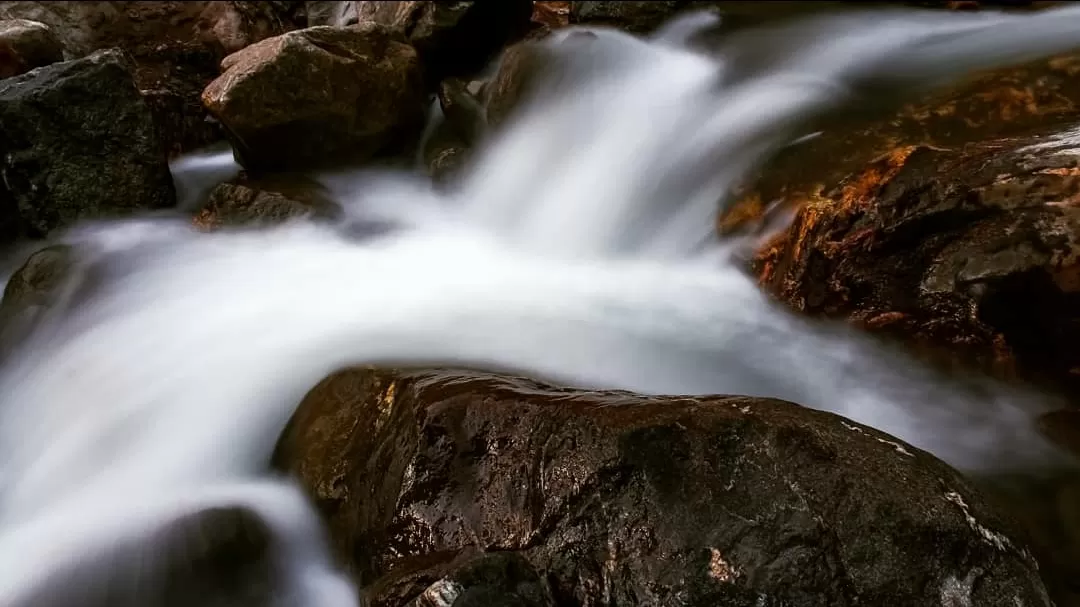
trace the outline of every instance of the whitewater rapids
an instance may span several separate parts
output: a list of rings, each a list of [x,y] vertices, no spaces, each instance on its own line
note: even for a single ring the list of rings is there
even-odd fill
[[[0,606],[50,605],[112,583],[137,585],[138,566],[153,569],[153,532],[177,517],[217,505],[245,505],[265,519],[277,538],[282,590],[275,606],[354,606],[356,592],[331,566],[314,515],[292,484],[266,476],[266,464],[278,434],[307,390],[332,371],[351,364],[466,365],[518,371],[573,385],[672,394],[728,393],[777,397],[841,414],[898,436],[968,471],[1042,465],[1059,456],[1033,430],[1030,417],[1046,403],[1000,386],[954,386],[841,326],[811,324],[773,306],[731,257],[738,243],[717,243],[710,237],[717,205],[745,175],[804,132],[813,119],[860,102],[862,94],[917,91],[945,84],[970,72],[1080,47],[1080,7],[1022,16],[896,12],[831,16],[739,35],[703,51],[688,43],[711,19],[699,14],[677,20],[648,41],[607,30],[557,32],[547,42],[554,68],[543,94],[527,103],[508,129],[489,142],[458,188],[440,195],[410,175],[358,173],[323,177],[345,212],[333,223],[298,220],[273,229],[199,233],[183,220],[145,218],[80,226],[62,238],[75,247],[77,264],[60,300],[0,372]],[[176,168],[188,196],[236,169],[219,155]],[[372,219],[394,224],[392,231],[360,238],[351,227]],[[130,605],[145,605],[148,597],[132,590]]]

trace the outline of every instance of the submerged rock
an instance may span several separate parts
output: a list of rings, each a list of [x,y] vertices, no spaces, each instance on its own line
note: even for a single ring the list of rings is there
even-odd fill
[[[326,516],[337,551],[374,604],[393,605],[454,585],[449,562],[471,552],[520,556],[549,588],[555,604],[582,605],[1009,605],[1050,605],[1034,563],[1008,521],[999,516],[962,476],[935,458],[889,436],[834,415],[775,400],[739,397],[677,398],[561,389],[535,381],[467,372],[389,372],[353,368],[328,378],[307,396],[281,438],[275,460],[299,477]],[[533,578],[519,567],[515,576]]]
[[[102,51],[78,60],[54,64],[0,82],[0,172],[4,176],[0,188],[0,240],[9,241],[19,236],[39,237],[82,219],[120,215],[137,210],[168,207],[175,204],[175,194],[165,155],[151,113],[134,84],[129,60],[119,51]]]
[[[224,59],[224,73],[207,87],[202,96],[205,106],[226,127],[240,162],[249,170],[300,169],[338,162],[366,160],[412,138],[422,127],[426,103],[418,57],[414,48],[396,39],[388,29],[370,25],[358,27],[315,27],[293,32],[262,41]]]
[[[12,20],[0,21],[0,78],[7,78],[21,74],[35,68],[51,64],[63,60],[63,48],[47,25],[33,21],[21,19]]]

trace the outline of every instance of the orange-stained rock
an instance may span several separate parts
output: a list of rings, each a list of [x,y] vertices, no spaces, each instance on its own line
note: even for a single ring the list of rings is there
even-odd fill
[[[1080,365],[1080,175],[1076,132],[1054,127],[1023,137],[994,138],[948,148],[902,146],[870,163],[833,188],[805,197],[792,225],[759,253],[755,268],[764,286],[795,308],[811,315],[846,318],[872,331],[902,339],[945,361],[976,364],[1001,376],[1016,376],[1080,394],[1080,379],[1073,370]]]
[[[415,50],[387,29],[371,25],[348,27],[321,26],[296,31],[262,41],[228,57],[222,63],[224,73],[207,87],[202,96],[203,103],[228,132],[240,162],[249,170],[301,169],[339,162],[367,160],[413,138],[422,126],[426,108],[426,97],[422,84],[420,64]]]

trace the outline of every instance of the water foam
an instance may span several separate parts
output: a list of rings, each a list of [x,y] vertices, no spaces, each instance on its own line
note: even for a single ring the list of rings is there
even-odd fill
[[[861,92],[937,85],[973,69],[1075,47],[1080,8],[1030,16],[881,13],[815,19],[726,41],[711,55],[684,46],[702,23],[679,20],[648,41],[609,31],[558,33],[547,43],[555,70],[539,94],[485,150],[453,193],[437,194],[408,175],[338,175],[326,182],[346,209],[338,223],[295,221],[269,230],[199,233],[184,223],[157,218],[87,225],[64,237],[77,250],[76,283],[0,373],[0,605],[47,605],[65,579],[130,580],[132,553],[175,517],[216,505],[242,505],[261,515],[281,539],[278,556],[287,572],[280,605],[349,605],[356,599],[330,567],[311,514],[292,485],[263,477],[270,449],[303,393],[332,370],[355,363],[463,364],[521,371],[573,385],[678,394],[735,393],[779,397],[838,413],[890,432],[965,469],[1037,465],[1055,456],[1028,423],[1037,401],[999,386],[954,387],[840,326],[811,324],[773,306],[731,259],[733,244],[710,241],[715,205],[745,173],[802,134],[811,119],[855,101]],[[347,224],[372,218],[396,223],[397,230],[358,239]],[[188,162],[187,192],[206,191],[199,162]],[[205,164],[211,181],[236,169],[220,155]]]

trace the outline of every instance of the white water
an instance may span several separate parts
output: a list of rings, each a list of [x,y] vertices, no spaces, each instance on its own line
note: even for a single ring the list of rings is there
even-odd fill
[[[84,284],[71,284],[65,304],[44,320],[0,376],[0,606],[63,604],[61,593],[82,593],[107,583],[134,585],[157,555],[146,539],[175,517],[214,505],[246,505],[266,519],[279,539],[280,605],[352,605],[354,592],[331,569],[312,514],[292,486],[263,476],[272,443],[306,391],[334,369],[354,363],[465,364],[517,370],[576,385],[678,394],[732,393],[774,396],[836,412],[894,434],[967,470],[1043,464],[1055,455],[1030,428],[1037,401],[994,385],[973,391],[943,384],[901,357],[871,345],[843,327],[812,325],[773,307],[728,257],[735,244],[708,243],[716,202],[751,168],[800,135],[807,119],[856,101],[860,87],[904,92],[918,84],[939,85],[970,70],[1080,46],[1080,8],[1027,17],[893,13],[822,19],[756,37],[736,37],[711,57],[690,52],[682,43],[698,23],[680,20],[650,43],[607,31],[595,39],[560,34],[550,41],[558,77],[486,151],[454,194],[437,195],[407,175],[338,175],[326,181],[346,206],[344,225],[298,222],[270,230],[199,234],[183,223],[156,218],[85,226],[65,238],[78,247]],[[395,220],[400,229],[376,239],[355,239],[346,224],[368,218]],[[234,169],[219,158],[208,167],[224,176]],[[148,597],[131,590],[129,605],[148,605]],[[200,192],[198,167],[185,183]]]

